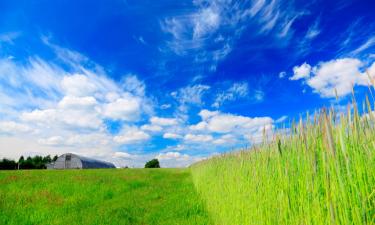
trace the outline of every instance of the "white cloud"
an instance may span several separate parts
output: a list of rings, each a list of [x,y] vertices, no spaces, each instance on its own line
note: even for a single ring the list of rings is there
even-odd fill
[[[91,96],[85,97],[66,96],[58,103],[58,107],[64,109],[75,109],[86,108],[84,109],[92,108],[98,105],[98,103],[95,98]]]
[[[352,88],[356,84],[365,84],[365,77],[360,74],[359,68],[363,65],[362,62],[357,59],[345,58],[322,63],[316,67],[314,67],[314,77],[313,77],[307,81],[308,85],[312,87],[315,91],[320,93],[324,97],[335,97],[335,90],[338,96],[343,96],[350,93]]]
[[[155,132],[162,131],[163,129],[161,126],[149,124],[144,124],[146,125],[142,125],[141,128],[143,130]]]
[[[203,157],[195,156],[191,156],[187,154],[183,154],[179,152],[167,152],[165,153],[160,153],[155,157],[160,160],[161,167],[184,167],[188,166],[193,163],[203,159]]]
[[[241,130],[245,129],[249,131],[256,130],[270,124],[274,121],[268,117],[258,117],[252,118],[243,116],[239,116],[231,114],[227,114],[209,111],[207,110],[202,110],[200,114],[201,114],[202,118],[206,123],[206,129],[212,132],[223,133],[235,132]]]
[[[311,72],[311,66],[305,62],[300,66],[295,66],[293,69],[294,75],[288,79],[292,80],[297,80],[309,77]]]
[[[146,87],[144,83],[138,79],[139,78],[135,75],[128,75],[124,78],[123,85],[124,89],[137,96],[144,96]]]
[[[148,140],[151,138],[150,135],[134,127],[127,127],[125,128],[124,128],[120,135],[117,135],[112,139],[116,142],[122,144],[132,144],[137,143]]]
[[[207,126],[207,122],[203,121],[201,122],[200,122],[194,125],[189,126],[189,129],[198,131],[201,130],[205,130]]]
[[[152,117],[150,120],[152,124],[162,126],[168,126],[177,125],[178,122],[177,121],[175,118],[166,118],[156,117]]]
[[[354,86],[357,85],[367,86],[370,82],[367,75],[364,72],[364,63],[358,59],[352,58],[342,58],[324,62],[322,62],[315,66],[311,70],[311,66],[306,67],[306,70],[301,69],[301,71],[309,72],[309,76],[299,76],[306,80],[306,84],[313,88],[315,92],[320,94],[321,97],[330,98],[335,97],[336,95],[340,97],[349,94]],[[373,68],[375,68],[374,63],[366,69],[372,73]],[[370,76],[374,76],[373,74]]]
[[[242,143],[242,145],[247,144],[251,141],[253,143],[261,140],[264,132],[266,130],[268,135],[272,135],[274,122],[273,119],[269,117],[257,117],[253,118],[249,117],[230,114],[217,111],[202,110],[199,114],[203,120],[196,124],[189,126],[190,133],[187,133],[184,138],[185,142],[191,144],[198,143],[207,146],[207,148],[213,148],[216,146],[237,146]]]
[[[116,100],[105,105],[103,115],[111,119],[129,121],[134,121],[138,120],[141,112],[141,106],[140,99],[137,98],[131,95],[127,94],[120,98],[116,99]]]
[[[125,158],[130,159],[134,158],[134,156],[128,153],[124,152],[115,152],[114,155],[114,157],[121,158]]]
[[[375,61],[367,70],[368,74],[372,79],[373,81],[375,77]]]
[[[94,111],[88,110],[84,108],[68,109],[62,109],[56,108],[58,109],[35,110],[28,112],[23,112],[20,117],[23,121],[33,123],[37,123],[34,125],[44,126],[49,128],[53,127],[57,129],[71,129],[75,128],[94,129],[100,129],[103,125],[98,113]]]
[[[193,33],[193,38],[196,39],[201,38],[217,30],[220,25],[220,15],[219,8],[214,6],[209,7],[201,9],[197,14],[194,14],[193,18],[192,18],[194,22]]]
[[[0,98],[2,107],[20,107],[43,106],[47,105],[61,97],[61,92],[60,79],[66,74],[64,71],[52,64],[49,64],[38,58],[31,58],[24,64],[17,63],[13,60],[9,59],[0,59],[0,88],[2,97]]]
[[[13,121],[0,121],[0,134],[4,133],[6,134],[21,133],[25,133],[31,131],[32,129],[28,126],[24,124],[15,122]]]
[[[210,135],[196,134],[198,135],[192,134],[187,134],[184,136],[184,140],[187,142],[199,143],[210,142],[213,140],[213,137]]]
[[[67,95],[81,97],[88,96],[92,96],[98,89],[98,88],[94,83],[90,82],[89,78],[87,76],[80,74],[75,74],[71,76],[64,76],[61,83],[62,87],[66,94]]]
[[[168,152],[166,153],[160,153],[157,157],[157,158],[162,160],[165,159],[174,159],[183,160],[189,158],[189,156],[185,154],[182,154],[178,152]]]
[[[204,120],[208,119],[219,114],[219,111],[211,111],[204,109],[199,112],[199,116]]]
[[[170,127],[176,126],[178,123],[177,119],[175,118],[165,118],[153,116],[153,117],[150,118],[150,124],[145,124],[141,126],[141,129],[144,130],[148,131],[157,132],[161,131]]]
[[[116,157],[116,153],[122,144],[138,143],[151,139],[150,135],[136,127],[134,123],[142,116],[149,117],[153,104],[145,93],[145,85],[134,75],[125,76],[122,83],[116,83],[108,77],[102,68],[78,53],[48,43],[48,46],[53,47],[58,58],[58,64],[35,57],[28,58],[22,63],[13,59],[0,59],[0,114],[3,121],[0,122],[0,145],[3,150],[0,155],[10,157],[18,157],[22,154],[27,155],[33,153],[29,150],[37,151],[37,154],[60,154],[68,152],[74,152],[81,155],[115,161],[120,164],[123,159]],[[127,124],[118,135],[111,134],[107,128],[107,119],[120,121],[122,127],[126,121]],[[141,156],[136,161],[142,162]],[[89,70],[85,65],[91,65]]]
[[[164,134],[163,137],[163,138],[168,139],[178,139],[182,138],[182,136],[178,134],[172,133],[168,133],[168,132]]]
[[[47,145],[54,146],[64,145],[65,143],[64,138],[60,136],[55,136],[51,137],[43,139],[43,138],[38,140],[38,144],[39,143],[43,145]]]
[[[217,145],[221,145],[234,144],[238,141],[236,137],[234,135],[230,134],[226,134],[224,135],[223,135],[219,138],[214,140],[213,143],[213,144]]]

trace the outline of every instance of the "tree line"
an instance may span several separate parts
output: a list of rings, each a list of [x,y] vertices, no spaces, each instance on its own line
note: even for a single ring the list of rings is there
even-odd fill
[[[57,155],[53,157],[49,155],[45,156],[41,156],[35,155],[37,156],[30,157],[30,156],[25,159],[24,156],[21,156],[18,161],[12,160],[11,160],[4,158],[0,161],[0,170],[7,170],[28,169],[46,169],[48,164],[56,161],[58,157]]]

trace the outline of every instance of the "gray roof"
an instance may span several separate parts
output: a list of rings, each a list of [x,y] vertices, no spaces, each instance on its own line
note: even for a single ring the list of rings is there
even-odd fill
[[[86,163],[94,165],[96,165],[100,164],[108,166],[108,168],[115,168],[114,164],[107,162],[103,161],[90,158],[78,155],[72,154],[73,155],[74,155],[81,159],[82,163]]]

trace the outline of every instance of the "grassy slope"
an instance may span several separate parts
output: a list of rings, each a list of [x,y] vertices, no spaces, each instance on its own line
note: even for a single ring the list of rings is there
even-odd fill
[[[124,170],[83,170],[61,171],[24,171],[0,172],[0,224],[101,224],[151,224],[155,225],[160,224],[164,225],[173,224],[209,224],[208,217],[201,202],[196,193],[188,170],[176,169],[128,169]]]
[[[314,124],[300,124],[292,127],[293,135],[275,137],[273,142],[265,143],[250,151],[239,152],[218,157],[202,162],[192,166],[193,179],[198,191],[207,204],[209,212],[215,223],[223,225],[231,224],[375,224],[375,117],[361,117],[355,112],[354,118],[341,116],[339,125],[333,126],[334,114],[316,116]]]

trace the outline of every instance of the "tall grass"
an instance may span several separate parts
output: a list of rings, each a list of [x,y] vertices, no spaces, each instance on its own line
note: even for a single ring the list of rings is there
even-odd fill
[[[206,203],[211,217],[216,224],[246,225],[253,224],[375,224],[375,115],[371,113],[360,116],[358,112],[358,107],[354,101],[354,110],[349,108],[347,113],[336,114],[333,109],[320,111],[313,116],[311,120],[292,125],[288,135],[284,134],[275,135],[272,141],[265,142],[248,150],[220,156],[195,164],[191,168],[194,182],[198,191]],[[366,100],[367,111],[372,112],[370,102]]]

